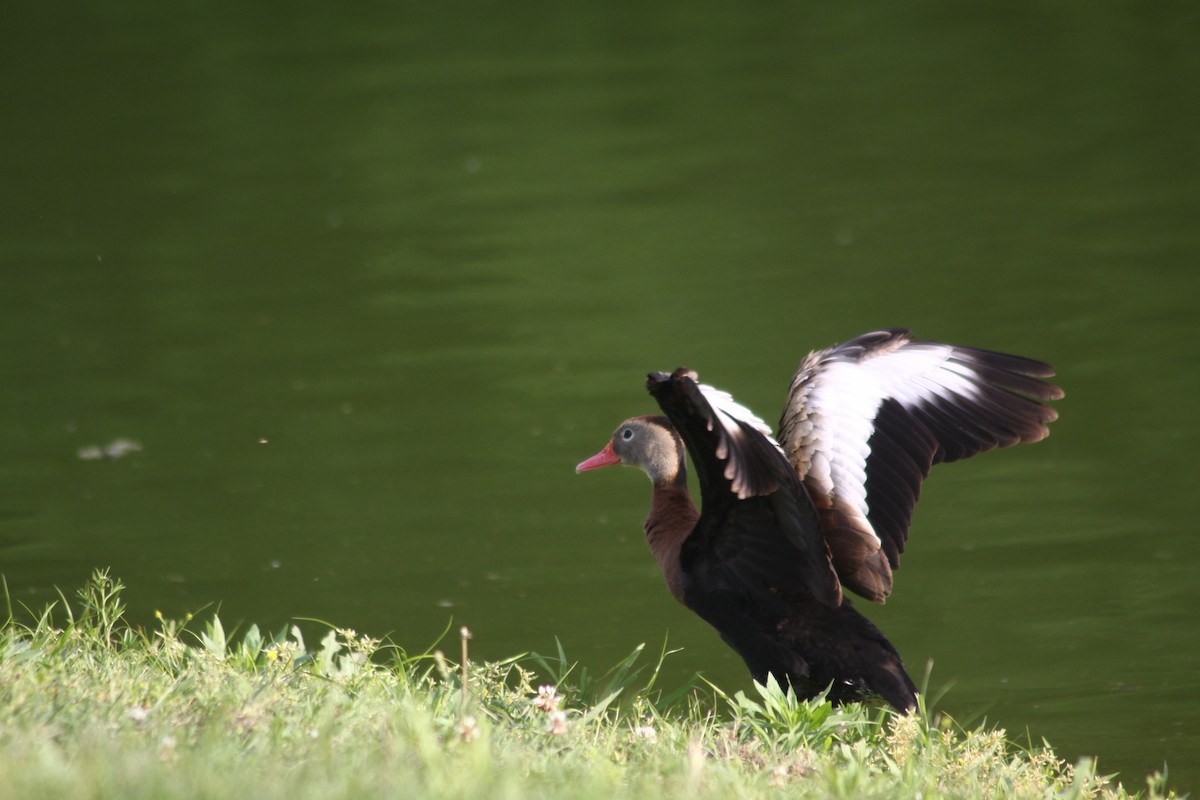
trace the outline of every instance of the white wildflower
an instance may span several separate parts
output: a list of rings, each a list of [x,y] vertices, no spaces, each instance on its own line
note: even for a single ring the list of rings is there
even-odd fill
[[[635,735],[639,738],[651,743],[657,743],[657,736],[656,729],[650,725],[644,725],[635,727]]]
[[[477,740],[480,734],[480,730],[476,718],[471,715],[465,715],[460,721],[457,727],[457,733],[464,742],[471,742]]]
[[[551,713],[557,711],[559,702],[564,698],[556,692],[556,688],[552,685],[543,685],[538,687],[538,693],[533,701],[534,705],[537,709],[547,713]]]

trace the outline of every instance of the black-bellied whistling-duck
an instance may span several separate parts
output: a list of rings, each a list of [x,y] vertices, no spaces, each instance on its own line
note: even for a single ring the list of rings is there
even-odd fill
[[[829,699],[838,703],[880,696],[900,711],[916,706],[916,691],[893,644],[843,597],[842,587],[881,604],[889,594],[922,482],[933,464],[966,458],[986,450],[1043,439],[1058,413],[1044,403],[1063,397],[1047,364],[1011,355],[914,339],[906,329],[872,332],[829,349],[808,354],[792,380],[777,440],[764,422],[723,392],[697,382],[697,374],[683,368],[648,375],[647,386],[666,416],[636,416],[621,423],[603,450],[576,466],[579,472],[616,464],[638,466],[653,483],[650,511],[644,526],[647,541],[674,597],[705,619],[742,656],[756,681],[770,674],[805,698],[830,687]],[[687,490],[685,447],[697,472],[703,508],[698,512]]]

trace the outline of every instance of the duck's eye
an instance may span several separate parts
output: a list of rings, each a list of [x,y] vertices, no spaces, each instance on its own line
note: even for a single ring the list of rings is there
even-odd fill
[[[621,433],[621,438],[626,441],[633,439],[634,434],[633,430],[630,428],[625,428]]]

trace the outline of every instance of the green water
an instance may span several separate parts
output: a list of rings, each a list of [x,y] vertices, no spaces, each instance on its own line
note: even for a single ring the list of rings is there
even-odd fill
[[[1200,787],[1200,637],[1194,492],[1200,276],[1199,16],[1189,4],[666,4],[605,4],[270,5],[38,4],[11,14],[0,58],[5,114],[0,161],[0,392],[0,567],[15,601],[37,608],[106,565],[129,584],[130,615],[143,621],[219,603],[223,619],[277,626],[295,615],[322,618],[423,648],[453,619],[473,627],[480,657],[553,649],[555,637],[593,669],[612,663],[640,642],[685,647],[667,663],[678,680],[699,669],[730,690],[747,685],[742,663],[666,593],[640,539],[649,486],[633,471],[572,474],[624,416],[651,411],[643,374],[686,364],[772,420],[803,353],[881,326],[908,325],[921,335],[1051,360],[1068,395],[1049,441],[938,469],[927,484],[892,602],[872,612],[917,675],[930,658],[943,709],[1051,740],[1065,757],[1095,754],[1132,784],[1167,760],[1178,788]],[[143,448],[118,460],[82,460],[79,450],[125,437]]]

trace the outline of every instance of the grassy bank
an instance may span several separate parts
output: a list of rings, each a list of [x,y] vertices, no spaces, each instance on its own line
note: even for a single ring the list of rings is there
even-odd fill
[[[152,631],[131,627],[122,618],[120,586],[101,573],[71,601],[27,619],[11,610],[0,634],[0,784],[5,798],[386,797],[416,798],[644,797],[1127,797],[1121,785],[1096,775],[1090,763],[1065,764],[1050,751],[1017,748],[998,730],[961,730],[948,721],[854,707],[838,710],[819,702],[799,703],[774,686],[729,698],[707,686],[667,693],[654,685],[655,659],[637,651],[602,677],[571,666],[562,654],[478,664],[463,656],[457,632],[446,640],[454,661],[435,653],[415,655],[348,630],[332,630],[318,643],[305,642],[297,630],[266,638],[254,626],[231,642],[217,619],[160,622]],[[1142,795],[1163,797],[1161,778],[1152,777]]]

